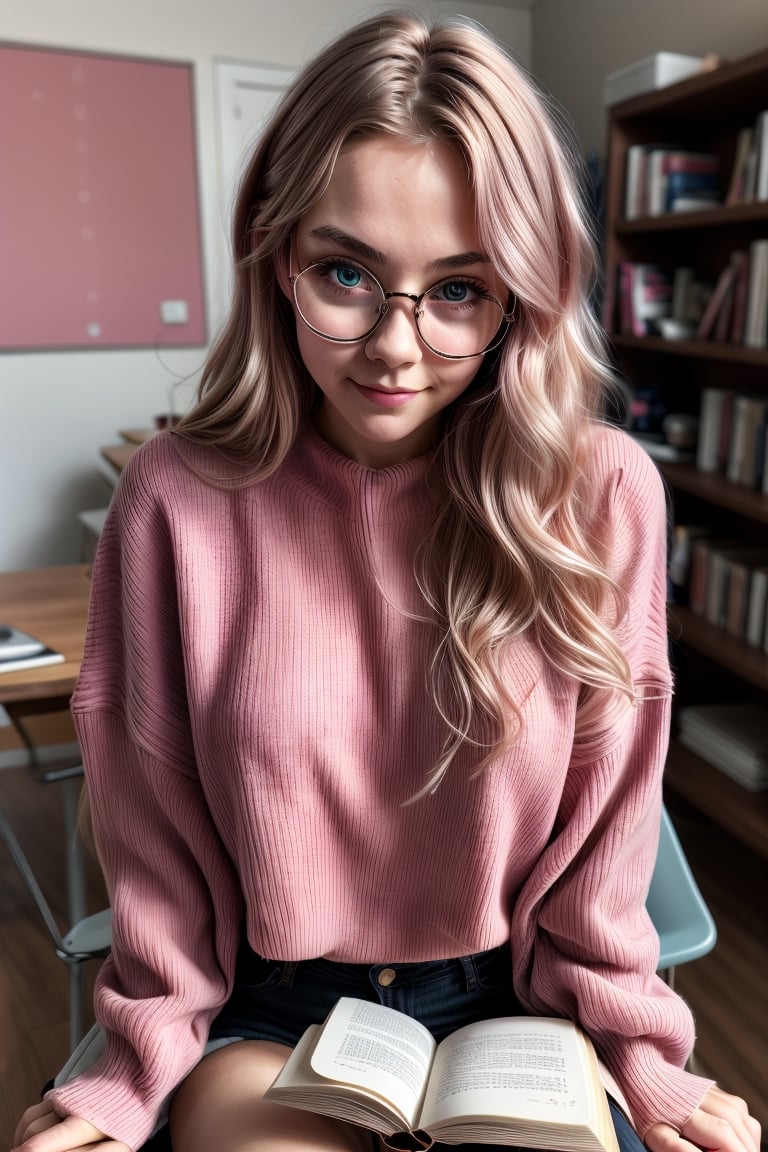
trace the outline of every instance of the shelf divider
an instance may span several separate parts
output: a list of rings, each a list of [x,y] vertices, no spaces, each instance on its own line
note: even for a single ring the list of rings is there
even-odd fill
[[[768,858],[768,791],[751,792],[675,740],[670,745],[664,776],[665,785],[761,856]]]

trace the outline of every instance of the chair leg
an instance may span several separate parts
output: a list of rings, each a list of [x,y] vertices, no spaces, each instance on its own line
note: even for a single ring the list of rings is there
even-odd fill
[[[83,964],[79,962],[69,963],[69,1016],[70,1052],[74,1051],[84,1034],[84,977]]]
[[[67,877],[69,916],[69,923],[74,924],[83,919],[87,913],[85,863],[78,825],[79,800],[82,784],[80,777],[73,777],[62,781],[66,844]]]
[[[675,984],[675,967],[673,966],[667,968],[658,970],[657,974],[673,991]]]

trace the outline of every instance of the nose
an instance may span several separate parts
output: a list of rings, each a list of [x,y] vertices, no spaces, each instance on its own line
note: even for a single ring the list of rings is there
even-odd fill
[[[380,322],[365,344],[366,355],[372,360],[381,360],[391,368],[418,362],[423,358],[423,345],[417,330],[413,298],[403,295],[404,299],[388,300],[388,309]]]

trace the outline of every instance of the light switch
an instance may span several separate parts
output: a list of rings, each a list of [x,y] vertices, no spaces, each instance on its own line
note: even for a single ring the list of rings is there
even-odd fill
[[[161,317],[162,322],[169,325],[178,324],[186,324],[188,321],[188,305],[186,300],[163,300],[160,305]]]

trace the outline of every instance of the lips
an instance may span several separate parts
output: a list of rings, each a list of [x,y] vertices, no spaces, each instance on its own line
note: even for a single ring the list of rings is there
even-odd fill
[[[404,406],[413,398],[419,394],[417,390],[408,391],[404,390],[384,390],[368,387],[355,383],[355,387],[364,398],[376,406],[387,408],[396,408]]]

